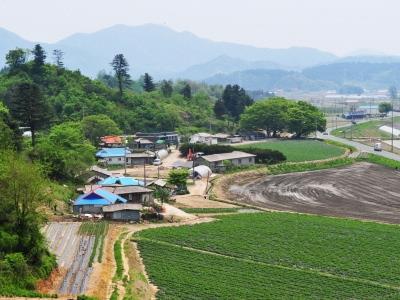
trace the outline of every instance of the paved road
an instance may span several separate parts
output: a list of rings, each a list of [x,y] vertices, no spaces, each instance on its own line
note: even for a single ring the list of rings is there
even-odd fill
[[[340,142],[344,144],[352,146],[356,148],[361,152],[366,152],[371,153],[391,159],[398,161],[400,161],[400,155],[385,151],[374,151],[373,147],[357,142],[342,138],[331,135],[330,133],[333,129],[334,128],[330,128],[326,131],[330,134],[328,135],[323,135],[320,133],[317,134],[318,138],[331,140],[334,141]]]

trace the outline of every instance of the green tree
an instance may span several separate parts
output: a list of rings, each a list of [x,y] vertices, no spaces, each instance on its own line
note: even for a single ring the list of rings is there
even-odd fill
[[[288,131],[296,135],[296,137],[306,136],[315,131],[325,131],[326,127],[326,121],[325,117],[322,112],[318,110],[318,108],[306,102],[302,101],[298,101],[298,102],[288,108]]]
[[[122,100],[123,92],[124,87],[128,86],[131,82],[129,73],[129,65],[123,54],[116,54],[111,64],[115,73],[115,77],[116,77],[118,82],[119,96],[120,100]]]
[[[168,98],[172,96],[173,90],[172,82],[171,81],[163,80],[161,84],[161,92],[163,96]]]
[[[182,96],[186,99],[190,99],[192,98],[192,94],[191,87],[187,82],[183,87],[180,92]]]
[[[20,150],[22,146],[22,140],[21,131],[19,130],[18,125],[11,117],[8,109],[0,101],[0,141],[2,141],[0,145],[0,151],[6,149]]]
[[[222,118],[227,113],[226,108],[222,99],[218,99],[215,103],[214,107],[214,111],[215,115],[219,118]]]
[[[109,117],[105,115],[91,115],[83,118],[82,122],[82,126],[83,132],[85,136],[93,145],[97,146],[100,140],[100,137],[107,135],[118,135],[122,133],[117,124]]]
[[[170,200],[170,192],[169,190],[165,188],[157,187],[154,193],[155,198],[159,199],[163,205],[163,203],[168,203]]]
[[[54,49],[53,52],[53,54],[54,62],[58,69],[63,69],[64,67],[63,56],[64,58],[64,52],[62,50],[58,49]]]
[[[189,173],[187,169],[174,169],[169,172],[168,176],[167,181],[169,184],[177,186],[178,192],[181,193],[187,193],[187,179],[189,175]]]
[[[34,47],[34,49],[32,51],[33,57],[34,55],[33,62],[33,68],[34,74],[39,75],[41,75],[44,64],[45,64],[46,54],[43,48],[40,44],[36,44]]]
[[[6,63],[9,69],[9,73],[13,73],[21,69],[22,66],[26,63],[27,55],[26,51],[25,50],[20,48],[15,48],[17,49],[11,50],[6,54]]]
[[[239,120],[240,116],[244,111],[246,107],[253,104],[253,100],[246,94],[245,90],[238,85],[227,85],[225,88],[222,96],[222,100],[226,109],[227,113],[237,121]]]
[[[1,217],[0,227],[7,225],[11,232],[16,234],[18,238],[14,251],[23,253],[27,257],[31,263],[39,263],[45,251],[45,245],[39,227],[41,218],[37,210],[39,206],[48,203],[48,194],[46,181],[42,175],[40,167],[30,163],[25,159],[11,152],[2,152],[0,156],[0,213]]]
[[[145,73],[143,79],[143,88],[145,92],[151,92],[155,90],[155,85],[153,81],[153,78],[147,73]]]
[[[288,109],[293,102],[287,100],[283,98],[273,98],[257,102],[251,106],[247,107],[245,111],[241,116],[240,121],[240,125],[242,129],[247,130],[257,130],[262,129],[267,131],[268,136],[272,135],[274,138],[278,132],[282,132],[287,127],[288,119],[287,112],[288,114]]]
[[[12,90],[11,100],[12,98],[11,108],[12,114],[16,120],[20,121],[22,125],[29,127],[32,134],[32,146],[35,146],[36,135],[37,131],[47,127],[50,118],[49,111],[49,107],[42,94],[38,85],[27,82],[16,84]]]
[[[392,104],[388,102],[381,102],[383,103],[379,103],[379,108],[378,108],[380,113],[387,113],[392,110]]]
[[[85,139],[80,123],[68,122],[52,127],[48,135],[44,136],[39,139],[37,147],[32,155],[38,158],[51,178],[58,179],[66,179],[73,180],[91,165],[94,163],[94,158],[95,148]]]

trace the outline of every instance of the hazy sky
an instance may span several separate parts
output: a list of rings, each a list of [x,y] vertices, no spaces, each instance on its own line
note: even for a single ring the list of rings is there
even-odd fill
[[[29,40],[45,42],[54,42],[76,32],[92,32],[115,24],[138,25],[146,23],[164,24],[179,31],[189,31],[199,36],[216,40],[243,43],[262,47],[279,48],[294,46],[308,46],[330,51],[340,55],[362,49],[366,49],[391,54],[400,54],[400,39],[396,31],[400,28],[400,0],[394,0],[196,0],[43,0],[0,0],[0,26],[16,33]]]

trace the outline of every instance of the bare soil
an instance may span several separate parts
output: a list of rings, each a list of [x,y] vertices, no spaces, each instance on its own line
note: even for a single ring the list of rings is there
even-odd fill
[[[120,225],[110,224],[109,227],[108,233],[104,240],[104,247],[103,251],[102,263],[94,262],[94,267],[88,286],[87,295],[93,296],[101,300],[109,299],[112,292],[112,278],[115,272],[115,266],[114,253],[113,249],[114,243],[118,237],[122,229]]]
[[[400,224],[400,172],[377,165],[368,163],[359,163],[351,166],[341,168],[288,174],[273,176],[258,175],[229,178],[223,182],[224,188],[215,189],[218,196],[253,205],[273,210],[308,213],[331,216],[347,217],[361,219],[365,219]]]
[[[196,180],[194,185],[188,185],[188,189],[190,194],[186,195],[178,195],[173,197],[176,201],[175,206],[182,208],[224,208],[237,207],[233,204],[229,204],[221,202],[209,200],[206,192],[207,184],[207,179],[201,180]]]

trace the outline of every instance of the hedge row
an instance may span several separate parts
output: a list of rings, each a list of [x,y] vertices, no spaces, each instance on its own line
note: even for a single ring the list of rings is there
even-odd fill
[[[229,145],[217,145],[195,144],[189,144],[181,144],[180,148],[179,148],[181,155],[186,157],[190,149],[195,152],[203,152],[205,155],[209,155],[223,153],[230,153],[228,152],[238,151],[238,149]],[[285,155],[279,151],[275,150],[267,149],[262,149],[250,147],[242,148],[239,150],[256,155],[256,163],[263,164],[272,164],[282,162],[286,160]]]

